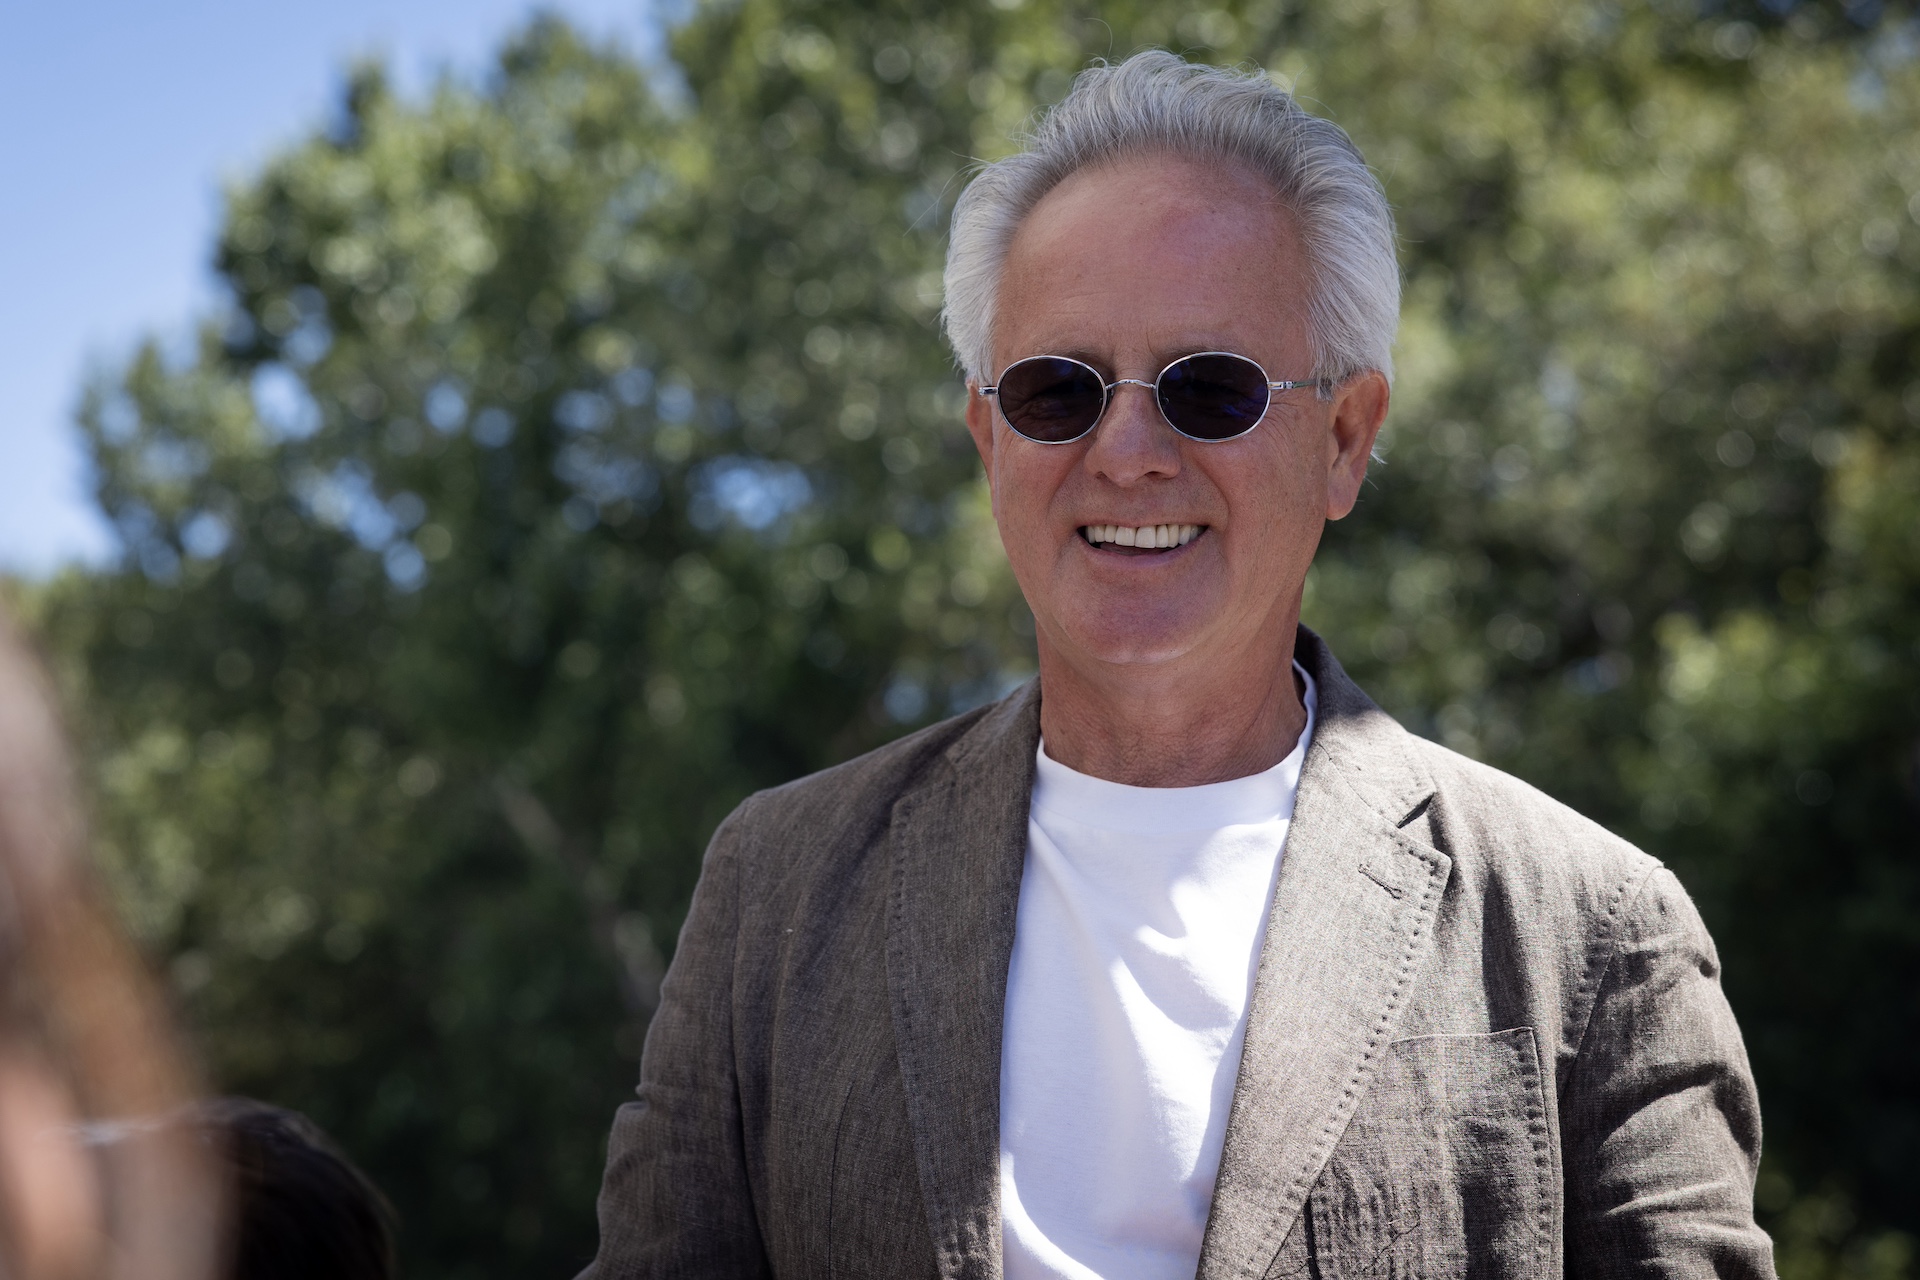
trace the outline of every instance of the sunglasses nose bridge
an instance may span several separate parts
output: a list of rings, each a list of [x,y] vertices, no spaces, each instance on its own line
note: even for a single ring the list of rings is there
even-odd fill
[[[1158,382],[1123,377],[1105,385],[1104,403],[1101,415],[1103,421],[1115,404],[1115,392],[1120,388],[1129,386],[1143,388],[1155,396],[1155,407],[1158,408]]]
[[[1155,471],[1162,469],[1163,451],[1170,438],[1161,434],[1170,424],[1159,401],[1158,381],[1133,378],[1121,378],[1105,384],[1103,407],[1098,422],[1087,433],[1095,440],[1093,451],[1105,460],[1097,464],[1104,470],[1117,465],[1124,472],[1143,465],[1144,458],[1151,456],[1161,461],[1144,463],[1144,470]],[[1124,387],[1139,388],[1148,394],[1147,402],[1128,407],[1117,393]],[[1120,461],[1121,457],[1132,458],[1131,462]]]
[[[1158,379],[1151,381],[1127,378],[1117,380],[1107,385],[1106,396],[1109,408],[1112,404],[1114,390],[1123,386],[1141,387],[1153,395],[1154,409],[1158,420],[1179,435],[1192,439],[1198,439],[1174,424],[1168,416],[1167,409],[1160,397],[1161,387]]]

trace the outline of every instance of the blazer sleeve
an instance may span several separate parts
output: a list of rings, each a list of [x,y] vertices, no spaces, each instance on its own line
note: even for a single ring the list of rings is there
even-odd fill
[[[1631,1277],[1772,1279],[1774,1272],[1770,1240],[1754,1221],[1751,1201],[1762,1139],[1757,1095],[1739,1029],[1719,984],[1719,965],[1714,946],[1692,902],[1670,871],[1656,867],[1625,904],[1562,1104],[1566,1206],[1566,1275],[1590,1280]]]
[[[619,1108],[609,1143],[608,1161],[598,1204],[600,1242],[597,1256],[579,1280],[672,1280],[679,1277],[763,1277],[771,1274],[750,1192],[734,1066],[732,992],[739,910],[741,831],[751,798],[721,824],[712,839],[642,1052],[638,1099]]]

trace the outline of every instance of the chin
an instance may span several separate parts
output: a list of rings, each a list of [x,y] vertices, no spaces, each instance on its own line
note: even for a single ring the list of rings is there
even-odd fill
[[[1201,639],[1201,630],[1194,625],[1195,614],[1156,618],[1142,611],[1117,611],[1062,620],[1058,630],[1067,645],[1098,662],[1115,665],[1149,665],[1175,661],[1194,651]]]

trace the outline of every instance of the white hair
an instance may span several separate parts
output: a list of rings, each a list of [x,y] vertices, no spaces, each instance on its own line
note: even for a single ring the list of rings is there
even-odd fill
[[[1400,283],[1392,215],[1381,187],[1344,129],[1309,113],[1265,74],[1191,64],[1164,50],[1148,50],[1115,65],[1099,63],[1080,73],[1067,97],[1046,113],[1020,152],[981,167],[954,207],[945,269],[943,323],[966,377],[980,383],[990,379],[996,297],[1006,256],[1019,225],[1047,193],[1079,169],[1151,152],[1237,163],[1270,182],[1291,214],[1307,261],[1306,319],[1316,378],[1339,379],[1367,369],[1392,376],[1391,351],[1398,323]],[[1276,288],[1296,288],[1294,281],[1276,281]]]

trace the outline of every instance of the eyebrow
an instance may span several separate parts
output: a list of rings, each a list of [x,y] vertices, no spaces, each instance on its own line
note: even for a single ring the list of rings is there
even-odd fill
[[[1149,372],[1156,374],[1171,363],[1184,357],[1204,352],[1223,352],[1246,355],[1231,342],[1215,334],[1172,346],[1155,348],[1150,358],[1153,367]],[[1063,356],[1083,362],[1109,376],[1113,373],[1110,359],[1081,346],[1047,351],[1038,351],[1033,354]]]

